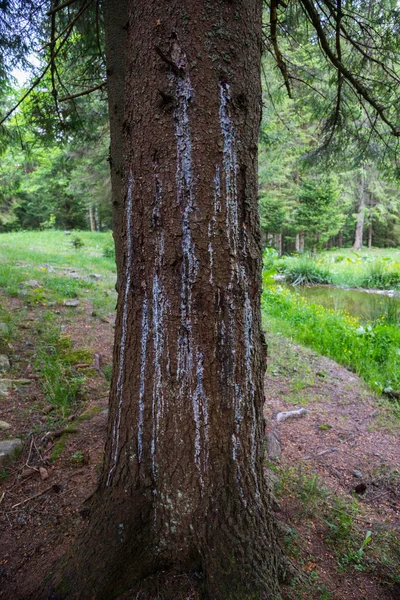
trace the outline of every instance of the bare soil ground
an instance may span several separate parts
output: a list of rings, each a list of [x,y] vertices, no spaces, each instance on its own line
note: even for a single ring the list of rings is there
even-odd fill
[[[351,565],[339,571],[337,551],[326,541],[328,524],[316,516],[320,497],[314,488],[324,487],[328,498],[338,496],[352,503],[356,484],[364,483],[365,493],[356,495],[362,508],[355,517],[362,531],[382,531],[399,532],[400,518],[398,467],[400,463],[399,431],[386,408],[378,405],[377,400],[357,377],[335,363],[281,339],[270,345],[271,360],[265,386],[267,399],[265,412],[269,430],[273,431],[282,448],[281,459],[269,461],[268,467],[274,480],[278,499],[277,516],[283,525],[283,542],[303,577],[284,588],[284,598],[303,598],[367,600],[400,598],[399,586],[390,580],[386,571],[363,561],[360,570]],[[8,352],[12,363],[12,376],[31,379],[32,384],[11,391],[7,398],[0,398],[0,419],[12,425],[9,431],[0,431],[1,438],[20,437],[25,441],[23,452],[0,482],[0,598],[7,600],[27,599],[57,559],[61,557],[85,525],[85,501],[93,492],[101,466],[107,418],[108,383],[98,371],[88,369],[83,398],[75,413],[60,427],[69,431],[57,432],[58,423],[44,398],[40,383],[32,366],[35,353],[34,327],[41,319],[41,306],[29,307]],[[112,362],[113,319],[103,320],[91,316],[91,305],[82,303],[76,310],[57,306],[60,322],[77,347],[84,347],[101,356],[103,365]],[[303,418],[276,424],[276,413],[305,406],[309,411]],[[23,308],[19,299],[9,299],[9,309],[17,313]],[[302,487],[311,489],[305,503],[298,494]],[[178,592],[176,600],[188,597]],[[60,451],[55,459],[56,443]]]

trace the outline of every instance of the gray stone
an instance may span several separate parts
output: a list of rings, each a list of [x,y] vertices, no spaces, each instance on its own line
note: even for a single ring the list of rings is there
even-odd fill
[[[0,380],[0,396],[7,396],[8,394],[8,392],[11,386],[10,380]]]
[[[64,305],[70,307],[75,307],[79,306],[80,302],[77,300],[66,300],[65,302],[64,300]]]
[[[8,423],[4,421],[0,420],[0,431],[5,431],[11,429],[11,425]]]
[[[9,334],[9,330],[7,324],[3,322],[0,322],[0,335],[7,335]]]
[[[30,280],[23,283],[26,287],[34,288],[38,288],[43,287],[42,283],[40,281],[36,280]]]
[[[10,439],[12,440],[0,441],[0,465],[1,467],[5,466],[11,462],[16,456],[21,449],[22,451],[23,443],[21,439]]]
[[[362,472],[358,470],[354,470],[353,473],[353,475],[359,479],[363,479],[364,477],[363,473]]]
[[[300,418],[304,416],[308,413],[307,409],[303,408],[300,408],[300,409],[277,413],[276,420],[279,423],[285,421],[289,419]]]
[[[102,279],[100,278],[103,277],[99,274],[89,274],[89,278],[96,280]]]
[[[10,363],[8,357],[5,355],[0,354],[0,372],[5,372],[9,371],[10,367]]]
[[[272,460],[280,459],[282,451],[280,442],[278,438],[274,432],[269,431],[266,436],[268,457]]]
[[[13,388],[17,388],[20,386],[24,386],[29,385],[33,382],[29,379],[0,379],[0,395],[5,396],[7,396],[10,389]]]

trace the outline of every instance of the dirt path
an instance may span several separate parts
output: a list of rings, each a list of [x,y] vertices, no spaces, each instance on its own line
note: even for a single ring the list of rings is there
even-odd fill
[[[271,358],[266,383],[268,431],[273,432],[282,450],[281,459],[269,461],[270,475],[274,478],[279,507],[277,515],[282,524],[283,540],[289,554],[312,584],[294,583],[285,590],[285,598],[355,599],[400,598],[392,580],[383,587],[382,578],[392,577],[390,570],[374,569],[356,569],[351,565],[338,572],[338,551],[326,541],[327,525],[317,514],[318,504],[329,504],[332,495],[353,503],[351,494],[357,484],[366,484],[365,493],[357,496],[361,508],[354,512],[354,519],[360,526],[362,536],[371,529],[373,539],[377,531],[398,532],[400,520],[398,466],[400,462],[399,430],[385,407],[380,407],[359,379],[333,362],[282,340],[273,340],[270,345]],[[32,383],[24,389],[13,389],[7,398],[0,398],[0,419],[9,422],[11,429],[0,433],[3,437],[20,437],[26,440],[22,454],[0,483],[0,598],[10,600],[25,599],[85,525],[85,500],[94,490],[101,465],[107,417],[107,382],[100,373],[92,369],[87,372],[84,397],[76,414],[62,425],[70,430],[57,437],[45,436],[57,427],[32,366],[35,354],[34,333],[41,316],[41,307],[32,307],[25,313],[9,352],[13,365],[13,375],[30,379]],[[92,317],[90,304],[83,304],[72,315],[70,310],[57,306],[60,323],[79,349],[84,347],[101,356],[105,365],[111,362],[113,330],[112,318],[103,320]],[[307,407],[308,413],[300,419],[276,423],[276,413],[300,407]],[[20,300],[14,300],[8,305],[16,314],[22,309]]]
[[[265,414],[268,420],[268,431],[280,444],[282,453],[277,464],[280,477],[277,487],[284,486],[278,517],[294,528],[299,539],[297,562],[301,569],[315,572],[331,594],[326,598],[351,599],[400,598],[399,562],[400,558],[400,424],[386,404],[380,406],[379,402],[358,377],[333,361],[282,339],[274,339],[270,346],[271,360],[265,383],[266,401]],[[350,536],[359,532],[362,540],[368,531],[372,532],[370,545],[359,564],[350,558],[350,567],[340,572],[340,543],[329,544],[329,526],[325,521],[331,521],[331,527],[348,528]],[[277,413],[305,407],[307,413],[300,418],[277,422]],[[381,565],[376,554],[381,541],[392,548],[388,565]],[[319,589],[303,598],[324,598]],[[342,552],[349,559],[346,543],[337,533],[338,542],[344,542]],[[318,503],[324,506],[323,514],[318,517]],[[391,578],[391,584],[382,586],[380,582]],[[341,511],[342,504],[346,507],[347,513]]]

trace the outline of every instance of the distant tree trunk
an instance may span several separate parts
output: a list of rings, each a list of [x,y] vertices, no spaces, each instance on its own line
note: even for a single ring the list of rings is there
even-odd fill
[[[337,239],[338,248],[342,248],[343,242],[343,232],[341,229],[338,234],[338,241]]]
[[[279,256],[281,256],[283,252],[283,235],[281,234],[275,234],[274,237],[274,243],[275,247],[278,252]]]
[[[362,248],[363,242],[363,236],[365,216],[366,196],[365,184],[366,184],[364,171],[361,171],[360,192],[360,196],[358,208],[357,220],[356,224],[355,237],[353,245],[353,250],[358,250]]]
[[[300,234],[296,234],[295,243],[295,248],[296,252],[300,253],[301,252],[300,247]]]
[[[118,115],[112,119],[112,156],[119,291],[109,420],[104,466],[99,486],[91,502],[89,524],[57,588],[68,598],[110,600],[153,574],[167,572],[204,573],[204,598],[211,600],[270,600],[279,598],[277,578],[281,560],[264,472],[263,382],[266,354],[260,314],[261,262],[257,193],[257,147],[261,105],[260,65],[262,42],[262,0],[162,3],[156,0],[129,0],[130,17],[126,45],[119,25],[111,27],[108,17],[120,21],[121,3],[108,0],[106,18],[107,39],[116,69],[118,54],[127,53],[124,121],[124,163],[117,141],[122,128],[119,95],[120,77],[109,79],[110,109]]]
[[[91,203],[89,206],[89,212],[90,230],[93,231],[91,232],[96,231],[96,226],[94,216],[93,206]]]
[[[95,223],[96,231],[101,231],[101,224],[98,206],[98,204],[96,204],[94,208],[94,219]]]
[[[373,230],[372,223],[369,224],[368,233],[368,248],[370,249],[372,248]]]

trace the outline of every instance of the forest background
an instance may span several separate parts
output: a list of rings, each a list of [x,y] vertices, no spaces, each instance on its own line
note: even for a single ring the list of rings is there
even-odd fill
[[[347,246],[397,247],[400,242],[400,171],[397,158],[397,142],[384,123],[380,123],[349,85],[338,82],[336,71],[320,49],[319,42],[295,2],[289,3],[276,24],[266,23],[266,50],[263,68],[263,116],[259,144],[259,195],[263,246],[275,247],[279,253]],[[2,70],[0,74],[0,113],[5,120],[12,107],[19,106],[1,125],[0,200],[0,232],[34,229],[88,229],[100,231],[112,229],[111,186],[109,172],[109,130],[106,99],[102,17],[98,3],[89,3],[76,22],[73,33],[67,37],[69,17],[64,14],[66,31],[53,36],[51,18],[39,25],[27,10],[17,25],[11,11],[2,15]],[[395,91],[383,82],[377,83],[375,71],[382,67],[369,59],[368,48],[388,59],[397,53],[396,24],[399,17],[394,2],[370,3],[364,13],[364,25],[357,43],[366,50],[356,64],[351,55],[360,49],[343,43],[343,51],[363,82],[393,105],[397,103]],[[22,86],[12,74],[12,67],[23,68],[26,81]],[[29,42],[25,31],[34,25],[36,37]],[[387,19],[393,20],[393,37],[387,34]],[[41,46],[41,52],[31,52]]]

